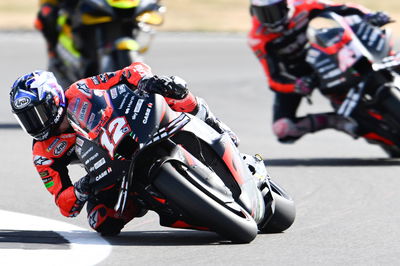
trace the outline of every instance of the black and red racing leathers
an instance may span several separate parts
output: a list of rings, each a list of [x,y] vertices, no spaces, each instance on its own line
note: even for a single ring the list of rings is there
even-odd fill
[[[363,15],[370,12],[361,6],[351,5],[343,5],[335,4],[329,1],[315,0],[287,0],[289,8],[289,20],[286,30],[279,32],[272,32],[265,26],[260,23],[256,16],[252,16],[252,27],[248,35],[248,43],[251,48],[261,63],[268,80],[270,88],[274,91],[282,93],[293,93],[296,86],[294,86],[296,78],[311,74],[311,69],[305,62],[307,38],[306,33],[308,24],[311,18],[322,11],[333,11],[342,15],[356,14]]]
[[[69,176],[67,167],[72,161],[77,159],[75,148],[76,134],[72,128],[67,131],[43,141],[34,141],[33,148],[33,158],[34,164],[47,190],[54,196],[55,202],[64,216],[71,217],[78,215],[82,206],[75,194],[74,187]],[[118,71],[103,74],[80,80],[71,85],[65,92],[67,104],[73,103],[74,110],[79,113],[81,109],[85,108],[85,101],[88,101],[87,90],[108,90],[113,86],[122,82],[128,83],[135,88],[144,76],[152,76],[150,68],[146,65],[142,63],[134,63],[130,66]],[[88,210],[90,225],[96,230],[110,217],[117,219],[122,217],[117,217],[113,209],[102,203],[95,206],[91,206]],[[181,112],[191,112],[197,107],[197,102],[194,96],[190,92],[187,96],[181,100],[177,100],[165,97],[165,98],[172,109]],[[122,219],[124,224],[133,217]]]

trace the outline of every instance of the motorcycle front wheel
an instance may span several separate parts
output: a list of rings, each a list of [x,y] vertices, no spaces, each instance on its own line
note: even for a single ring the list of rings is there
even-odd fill
[[[280,186],[275,183],[274,181],[270,180],[271,190],[273,200],[274,207],[274,211],[272,215],[269,219],[267,223],[262,226],[264,227],[260,228],[260,233],[277,233],[282,232],[288,229],[293,223],[296,215],[296,211],[293,199],[289,196],[287,192],[283,190]]]
[[[175,166],[168,162],[161,166],[158,174],[154,179],[153,183],[158,190],[170,201],[176,205],[182,212],[186,216],[200,223],[204,226],[226,238],[237,243],[249,243],[257,236],[257,225],[253,218],[241,207],[236,202],[223,203],[219,202],[208,195],[197,186],[195,185],[197,181],[189,175],[184,176],[175,168],[180,166]]]

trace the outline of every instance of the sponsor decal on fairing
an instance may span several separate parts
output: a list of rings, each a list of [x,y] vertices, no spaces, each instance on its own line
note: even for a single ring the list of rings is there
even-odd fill
[[[102,158],[94,164],[94,169],[96,170],[106,163],[105,159],[103,158]]]
[[[82,154],[81,158],[84,159],[92,150],[93,152],[93,147],[90,147],[89,149]]]
[[[126,86],[124,85],[120,85],[117,87],[118,89],[119,94],[122,94],[126,92]]]
[[[135,120],[137,116],[140,111],[144,101],[143,99],[139,99],[136,104],[134,109],[134,113],[132,117],[133,120]]]
[[[112,99],[116,99],[118,97],[118,93],[116,88],[115,87],[110,89],[110,94]]]
[[[84,142],[81,138],[76,138],[76,144],[81,147],[83,146]]]
[[[127,98],[129,95],[130,94],[125,94],[124,98],[122,99],[121,103],[118,108],[120,111],[122,109],[125,103]]]
[[[96,153],[94,155],[89,158],[85,161],[85,165],[89,164],[89,163],[98,157],[99,155],[100,154]]]
[[[147,107],[142,123],[145,124],[147,124],[148,120],[149,117],[152,109],[152,105],[153,106],[150,102],[148,105],[148,109]]]
[[[97,176],[95,178],[96,181],[98,181],[103,178],[107,175],[112,172],[112,170],[110,166],[109,168],[108,168]]]
[[[75,146],[75,151],[78,156],[80,156],[82,152],[82,148],[77,146]]]
[[[136,97],[132,96],[129,102],[125,111],[125,114],[128,114],[130,111],[130,109],[134,100],[134,98]]]

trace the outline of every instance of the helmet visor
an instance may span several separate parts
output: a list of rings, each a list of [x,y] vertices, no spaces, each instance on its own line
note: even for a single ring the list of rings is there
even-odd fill
[[[45,102],[43,102],[38,105],[24,110],[15,114],[16,117],[23,129],[28,133],[34,137],[40,134],[52,123],[53,117],[52,113],[49,107],[51,107]]]
[[[271,5],[263,6],[257,6],[253,5],[252,7],[252,11],[253,13],[262,24],[273,25],[279,24],[284,22],[284,21],[287,17],[288,9],[286,3],[286,1],[281,1],[279,2]]]

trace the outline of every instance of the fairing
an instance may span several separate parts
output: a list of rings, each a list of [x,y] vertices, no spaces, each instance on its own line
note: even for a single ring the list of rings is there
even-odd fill
[[[355,15],[343,17],[331,12],[327,12],[311,21],[308,33],[308,37],[310,41],[310,47],[308,51],[306,60],[314,70],[318,77],[319,83],[319,87],[322,93],[329,94],[347,90],[359,82],[365,72],[369,71],[373,63],[379,62],[390,54],[390,37],[386,31],[371,25]]]
[[[216,156],[219,156],[239,187],[239,195],[235,195],[235,200],[257,221],[261,220],[265,212],[264,202],[261,194],[256,185],[251,173],[244,163],[239,152],[227,134],[220,135],[213,129],[197,118],[189,114],[175,112],[171,110],[162,96],[153,94],[147,95],[139,95],[123,85],[118,85],[106,91],[91,91],[81,99],[78,108],[76,102],[72,104],[69,110],[69,118],[74,128],[79,134],[77,142],[78,147],[77,152],[81,160],[92,176],[92,181],[98,189],[103,189],[114,184],[121,183],[122,179],[126,178],[131,160],[138,164],[139,171],[143,169],[143,161],[153,169],[164,160],[174,160],[194,170],[189,172],[197,173],[200,181],[203,173],[210,178],[203,182],[205,189],[209,188],[218,198],[225,202],[229,202],[229,197],[226,193],[227,189],[219,177],[181,145],[174,144],[173,152],[165,159],[160,158],[161,162],[153,162],[149,160],[157,150],[158,145],[163,145],[170,138],[176,134],[185,132],[194,136],[193,141],[201,141],[211,148]],[[82,108],[87,100],[87,107]]]

